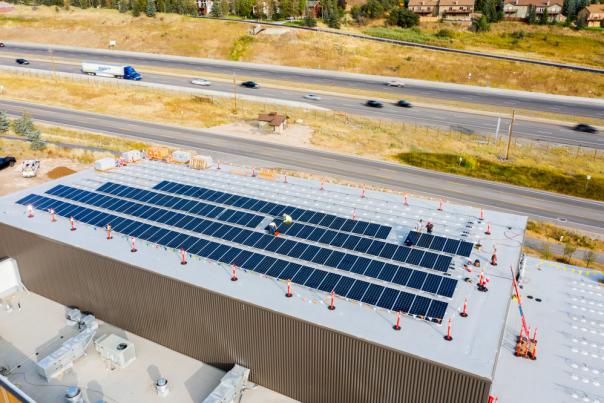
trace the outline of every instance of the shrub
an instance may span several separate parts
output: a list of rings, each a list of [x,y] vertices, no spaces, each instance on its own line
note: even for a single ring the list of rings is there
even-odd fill
[[[153,0],[147,0],[147,4],[146,8],[145,13],[147,17],[155,17],[156,13],[156,8],[155,1]]]
[[[15,120],[13,124],[14,124],[14,130],[17,135],[28,137],[30,133],[36,130],[31,117],[29,114],[25,113],[22,117]]]
[[[453,38],[455,37],[455,33],[451,30],[447,29],[440,29],[436,34],[437,37],[442,38]]]
[[[4,133],[8,132],[10,126],[10,122],[6,113],[7,112],[1,111],[0,112],[0,133]]]
[[[472,21],[471,30],[476,33],[486,32],[490,31],[490,26],[488,22],[486,17],[483,15],[478,19],[476,21],[476,19]]]
[[[419,21],[419,16],[408,9],[404,8],[399,8],[391,11],[387,21],[388,25],[396,25],[403,28],[410,28],[418,25]]]
[[[305,16],[303,20],[303,26],[310,27],[316,27],[317,23],[316,19],[311,16]]]

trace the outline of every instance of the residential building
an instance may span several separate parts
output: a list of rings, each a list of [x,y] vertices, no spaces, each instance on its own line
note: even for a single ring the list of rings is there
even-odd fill
[[[211,0],[197,0],[198,14],[200,16],[204,16],[210,14],[211,11],[213,6],[213,1]]]
[[[436,16],[438,13],[438,0],[409,0],[407,8],[412,11],[416,14],[420,16],[420,19],[424,17]]]
[[[284,132],[287,127],[287,116],[278,114],[275,112],[271,112],[267,114],[259,114],[257,119],[259,124],[259,128],[265,128],[270,127],[275,132],[281,134]]]
[[[529,7],[534,6],[536,11],[537,18],[539,18],[547,8],[547,13],[550,21],[560,21],[563,17],[561,13],[563,4],[562,0],[505,0],[504,7],[504,14],[506,19],[520,20],[524,20],[528,18],[529,11]]]
[[[474,11],[474,0],[440,0],[438,7],[438,16],[446,20],[467,21],[471,20],[471,15]]]
[[[321,12],[321,5],[320,0],[308,0],[306,3],[306,15],[310,17],[316,18],[320,16]]]
[[[584,18],[586,22],[588,27],[600,27],[604,20],[604,4],[592,4],[585,8],[580,11],[577,18]]]

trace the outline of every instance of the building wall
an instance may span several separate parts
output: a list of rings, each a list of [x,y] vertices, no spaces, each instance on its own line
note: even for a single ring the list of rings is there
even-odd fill
[[[74,305],[93,312],[101,319],[158,343],[219,368],[228,369],[236,363],[251,369],[251,380],[264,386],[304,402],[354,403],[358,402],[385,403],[393,402],[418,403],[478,403],[487,401],[491,381],[426,361],[300,320],[236,300],[105,257],[32,234],[0,223],[0,256],[9,256],[17,259],[24,284],[32,291],[66,305]]]

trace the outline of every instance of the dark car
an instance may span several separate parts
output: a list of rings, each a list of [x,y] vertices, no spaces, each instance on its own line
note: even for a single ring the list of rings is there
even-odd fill
[[[30,64],[28,60],[20,58],[15,60],[17,64],[24,65],[28,65]]]
[[[598,130],[594,127],[590,125],[582,123],[580,123],[573,127],[573,130],[581,132],[589,133],[594,134],[598,132]]]
[[[373,100],[368,100],[365,105],[369,107],[378,108],[382,108],[383,106],[383,104],[381,102]]]
[[[4,169],[5,168],[14,166],[16,162],[16,158],[11,156],[7,156],[5,157],[0,157],[0,169]]]
[[[0,42],[0,48],[5,47],[5,44],[2,42]]]
[[[256,82],[252,81],[246,81],[241,83],[241,86],[248,88],[251,88],[256,89],[254,88],[259,88],[259,86]]]
[[[396,106],[407,108],[413,107],[412,106],[410,102],[403,100],[399,100],[396,104]]]

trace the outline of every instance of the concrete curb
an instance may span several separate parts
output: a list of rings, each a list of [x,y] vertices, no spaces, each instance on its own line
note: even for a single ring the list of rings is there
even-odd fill
[[[0,71],[4,71],[19,74],[26,74],[31,76],[46,77],[60,77],[80,81],[88,81],[93,80],[108,84],[151,88],[193,95],[202,95],[214,97],[232,98],[234,94],[225,92],[176,86],[163,84],[149,83],[142,81],[137,81],[125,80],[79,74],[60,72],[53,72],[45,70],[27,68],[4,66],[0,66]],[[237,99],[246,101],[286,106],[311,110],[328,111],[329,109],[302,102],[290,101],[247,95],[238,94]]]
[[[275,65],[239,62],[211,59],[137,52],[116,50],[109,50],[56,45],[44,45],[31,43],[5,42],[7,48],[14,47],[37,50],[46,50],[51,49],[59,51],[78,53],[86,53],[94,55],[116,55],[143,60],[172,61],[194,66],[203,65],[221,66],[226,69],[233,68],[270,71],[313,77],[330,78],[335,77],[346,79],[380,84],[398,77],[373,75],[325,70]],[[547,101],[556,101],[573,103],[579,106],[587,104],[604,107],[604,99],[569,96],[522,91],[518,90],[500,89],[459,84],[436,82],[403,78],[406,85],[423,88],[463,91],[470,93]]]

